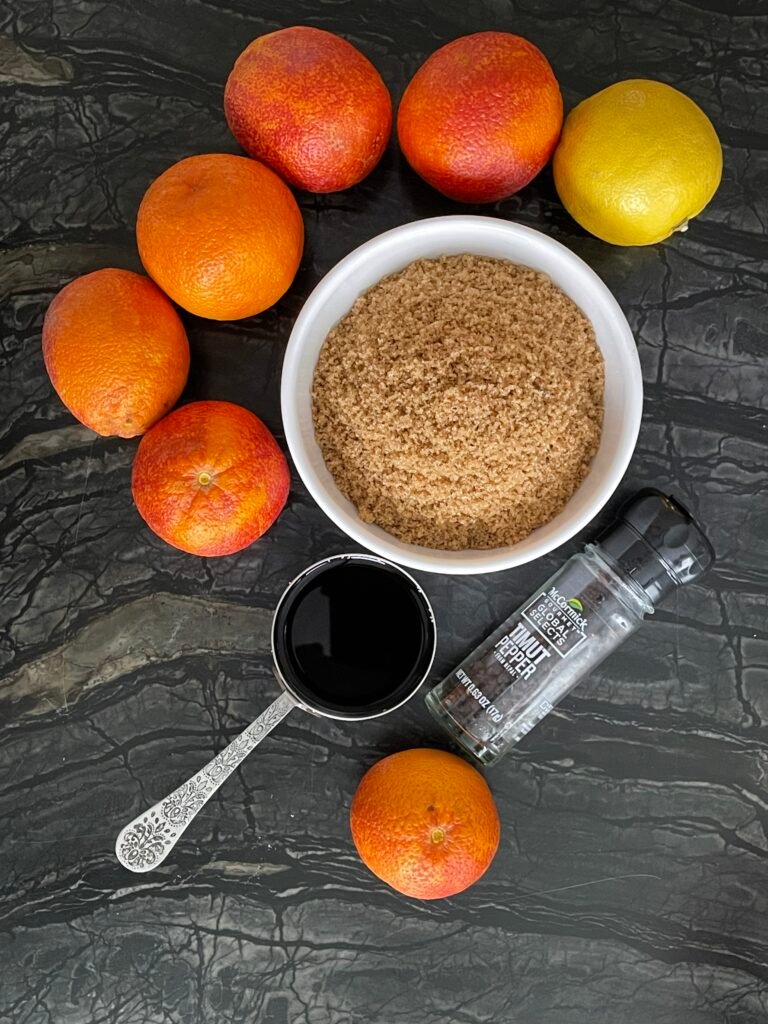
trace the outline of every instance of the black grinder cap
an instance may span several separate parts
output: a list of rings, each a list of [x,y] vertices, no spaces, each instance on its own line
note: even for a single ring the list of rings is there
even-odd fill
[[[649,488],[639,492],[623,506],[618,521],[597,539],[597,543],[602,551],[643,589],[654,607],[677,587],[693,581],[705,573],[712,565],[715,555],[712,545],[686,509],[672,497],[664,495],[658,490]]]

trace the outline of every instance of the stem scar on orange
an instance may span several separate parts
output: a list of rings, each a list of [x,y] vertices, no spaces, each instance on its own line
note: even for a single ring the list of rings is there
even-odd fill
[[[495,856],[500,841],[500,825],[497,810],[489,787],[479,772],[459,757],[441,750],[416,748],[391,755],[378,762],[363,777],[352,801],[350,819],[353,841],[362,860],[375,875],[402,894],[421,899],[437,899],[460,893],[473,884],[484,874]]]
[[[173,305],[152,280],[128,270],[106,268],[82,276],[69,283],[55,296],[46,313],[42,334],[44,362],[53,386],[64,404],[79,421],[101,435],[131,437],[142,434],[177,402],[186,382],[190,363],[189,345],[184,327]]]
[[[228,555],[243,549],[267,531],[286,504],[290,479],[286,459],[269,430],[257,416],[237,404],[220,401],[199,401],[181,407],[155,425],[141,441],[133,464],[132,489],[137,509],[150,528],[167,543],[186,552],[204,556]]]

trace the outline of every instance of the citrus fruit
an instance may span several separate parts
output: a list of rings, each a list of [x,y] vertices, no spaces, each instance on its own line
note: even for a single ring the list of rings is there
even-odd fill
[[[330,192],[348,188],[363,179],[377,164],[387,144],[391,130],[392,108],[389,92],[372,63],[350,43],[328,31],[298,25],[258,37],[240,54],[226,83],[224,101],[225,115],[233,135],[247,153],[265,162],[293,186],[313,192]]]
[[[450,198],[469,203],[493,202],[512,194],[530,182],[546,164],[558,140],[562,122],[562,97],[550,64],[538,48],[520,36],[502,32],[483,32],[459,38],[437,50],[417,71],[404,93],[398,112],[397,127],[400,146],[411,167],[431,185]]]
[[[610,243],[629,246],[653,244],[686,227],[689,220],[701,212],[714,195],[722,175],[722,151],[716,132],[704,112],[683,93],[661,82],[633,78],[610,86],[578,104],[566,119],[553,164],[556,188],[564,205],[573,218],[589,232]]]
[[[403,894],[422,899],[435,899],[457,894],[476,882],[488,868],[498,848],[500,833],[499,818],[491,792],[480,773],[460,758],[444,751],[418,748],[394,754],[378,762],[363,777],[354,796],[350,812],[352,837],[361,859],[376,876]]]
[[[125,269],[106,268],[79,277],[64,287],[51,302],[44,320],[42,338],[44,362],[54,388],[69,411],[83,424],[100,434],[130,437],[143,433],[176,403],[186,383],[191,356],[184,326],[170,301],[150,279]]]
[[[201,401],[182,406],[160,421],[142,438],[133,464],[132,492],[139,513],[154,532],[171,545],[192,554],[210,556],[231,554],[248,546],[270,527],[285,505],[289,488],[288,463],[271,433],[258,417],[241,406],[221,401]]]
[[[303,224],[300,211],[291,191],[267,166],[245,157],[224,154],[204,154],[183,159],[169,168],[152,183],[141,201],[135,231],[141,260],[148,273],[175,302],[192,313],[215,320],[238,319],[257,314],[275,303],[288,289],[297,271],[303,248]]]

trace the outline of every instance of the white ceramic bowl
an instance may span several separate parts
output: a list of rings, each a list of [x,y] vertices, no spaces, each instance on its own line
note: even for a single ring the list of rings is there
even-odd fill
[[[583,261],[564,246],[533,229],[492,218],[460,215],[421,220],[393,229],[370,240],[341,260],[313,290],[296,320],[285,355],[281,387],[281,406],[286,439],[295,465],[310,494],[333,522],[356,542],[379,555],[412,568],[447,574],[474,574],[495,571],[527,563],[557,548],[589,523],[613,493],[625,472],[635,446],[641,419],[643,396],[641,371],[633,336],[619,305],[603,282]],[[517,544],[493,549],[445,551],[404,543],[376,526],[361,521],[352,503],[339,491],[325,464],[314,435],[311,394],[315,364],[328,331],[348,312],[359,295],[381,280],[417,259],[468,253],[508,259],[544,272],[582,309],[593,325],[605,365],[605,408],[601,442],[586,479],[556,517]]]

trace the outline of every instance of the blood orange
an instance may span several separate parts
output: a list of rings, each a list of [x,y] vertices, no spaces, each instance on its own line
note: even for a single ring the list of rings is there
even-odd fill
[[[132,491],[138,511],[153,531],[170,544],[189,553],[206,556],[227,555],[243,549],[263,534],[272,524],[284,506],[289,491],[289,471],[285,457],[267,427],[251,412],[230,402],[202,401],[181,407],[155,425],[141,441],[133,464]]]
[[[128,270],[105,268],[74,279],[59,292],[47,309],[42,332],[44,362],[53,385],[63,403],[78,420],[99,434],[129,437],[141,434],[174,406],[185,385],[191,360],[185,329],[173,305],[151,280]]]
[[[563,108],[560,91],[550,64],[538,48],[524,38],[506,32],[481,32],[454,40],[435,52],[417,71],[403,95],[397,118],[398,139],[404,155],[415,171],[440,192],[453,199],[470,203],[493,202],[512,194],[528,183],[547,163],[557,143],[562,124]]]
[[[260,313],[278,301],[292,283],[302,255],[304,233],[301,212],[289,188],[265,165],[245,157],[226,154],[202,154],[183,159],[161,174],[149,187],[142,200],[137,216],[136,237],[142,264],[153,279],[180,306],[197,315],[218,320],[239,319]]]
[[[389,140],[392,121],[391,97],[377,70],[359,50],[335,34],[309,26],[293,26],[257,37],[239,56],[227,81],[224,100],[226,120],[239,143],[250,155],[265,162],[294,187],[322,193],[349,188],[365,177],[377,164]]]
[[[418,748],[394,754],[378,762],[365,774],[354,796],[350,813],[352,836],[361,859],[372,872],[399,892],[421,899],[436,899],[457,894],[476,882],[488,868],[498,848],[500,833],[499,818],[491,792],[480,773],[460,758],[444,751]]]

